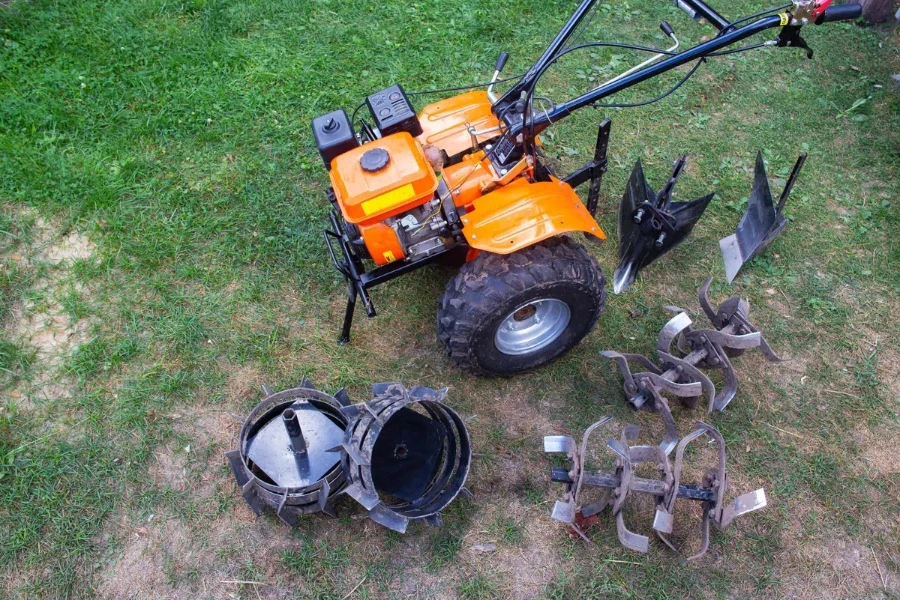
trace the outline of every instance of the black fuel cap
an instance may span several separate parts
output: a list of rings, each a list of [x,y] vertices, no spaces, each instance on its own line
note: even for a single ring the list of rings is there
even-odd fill
[[[385,168],[388,164],[390,160],[390,155],[384,148],[375,148],[364,153],[359,160],[360,165],[364,171],[371,172],[377,172]]]

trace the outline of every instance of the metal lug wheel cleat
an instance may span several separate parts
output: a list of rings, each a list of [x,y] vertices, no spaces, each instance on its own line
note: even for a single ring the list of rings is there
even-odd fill
[[[465,423],[444,401],[447,392],[418,387],[408,391],[398,383],[373,384],[374,400],[352,405],[344,389],[332,396],[316,390],[305,377],[299,387],[272,394],[265,386],[266,398],[250,412],[241,430],[238,448],[226,453],[244,498],[258,516],[271,507],[283,522],[296,527],[299,515],[322,511],[334,517],[332,500],[344,492],[366,507],[373,521],[403,533],[411,519],[434,525],[441,525],[440,511],[458,495],[468,493],[463,486],[470,468],[471,446]]]
[[[369,511],[372,520],[390,529],[404,533],[410,520],[419,520],[438,527],[441,523],[440,511],[460,494],[470,495],[464,487],[471,461],[471,445],[466,427],[459,415],[443,402],[447,391],[416,387],[408,390],[399,383],[373,384],[373,401],[347,407],[343,412],[350,420],[340,445],[342,466],[348,481],[346,492]]]
[[[347,420],[340,410],[349,404],[343,390],[334,396],[317,391],[305,377],[299,387],[272,394],[265,387],[266,398],[250,412],[241,429],[238,448],[226,453],[242,495],[257,515],[262,514],[267,507],[273,509],[281,520],[296,527],[299,515],[322,511],[333,516],[332,499],[346,487],[346,479],[340,464],[340,454],[330,449],[341,440]]]
[[[604,417],[585,432],[580,449],[570,436],[549,436],[544,438],[544,448],[546,453],[566,453],[571,463],[570,468],[552,468],[551,480],[567,484],[564,500],[556,502],[550,517],[568,525],[569,529],[589,542],[583,526],[597,521],[599,515],[608,505],[615,520],[620,541],[625,547],[638,552],[648,552],[650,538],[629,530],[625,524],[623,510],[630,493],[652,494],[656,500],[656,512],[652,527],[668,546],[678,551],[668,536],[673,532],[675,504],[678,498],[702,502],[701,549],[686,560],[693,560],[703,556],[709,547],[709,521],[726,528],[736,516],[766,507],[765,491],[761,489],[739,496],[726,506],[724,499],[727,483],[724,442],[720,432],[710,425],[698,421],[695,430],[678,443],[674,467],[662,446],[630,445],[638,437],[639,429],[633,425],[625,427],[619,440],[609,438],[606,445],[616,456],[615,468],[608,472],[589,472],[584,468],[590,434],[612,421],[612,417]],[[685,447],[704,434],[710,436],[717,444],[717,464],[707,472],[700,484],[685,484],[681,482]],[[606,491],[600,500],[586,505],[581,504],[581,492],[587,486]],[[634,468],[640,464],[653,464],[661,474],[658,480],[636,476]]]
[[[678,440],[678,434],[665,393],[679,398],[686,407],[694,408],[702,397],[706,401],[708,414],[714,409],[722,411],[736,395],[737,379],[730,359],[741,355],[746,349],[758,347],[766,358],[774,363],[781,361],[749,319],[749,303],[738,297],[731,297],[714,310],[707,295],[712,278],[708,278],[699,290],[699,303],[716,329],[691,329],[692,321],[682,309],[675,307],[666,307],[677,314],[663,327],[658,338],[657,352],[660,360],[659,367],[643,355],[605,351],[600,354],[615,361],[624,379],[624,390],[632,407],[660,413],[666,426],[666,437],[661,445],[667,455],[673,450]],[[718,391],[710,378],[699,369],[721,370],[724,381],[723,389]],[[638,364],[644,371],[632,372],[630,364]]]

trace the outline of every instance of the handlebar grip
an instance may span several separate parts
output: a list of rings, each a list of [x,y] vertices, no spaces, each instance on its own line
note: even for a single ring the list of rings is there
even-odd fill
[[[824,23],[848,20],[854,20],[860,17],[862,13],[862,6],[858,3],[852,3],[843,5],[831,6],[821,15],[816,19],[815,24],[819,25]]]
[[[495,65],[495,71],[499,72],[502,71],[509,57],[509,54],[505,52],[501,52],[501,54],[499,55]]]

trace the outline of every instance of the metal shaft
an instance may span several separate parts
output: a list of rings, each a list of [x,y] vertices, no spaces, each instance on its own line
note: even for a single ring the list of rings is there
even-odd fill
[[[581,485],[586,486],[613,489],[620,487],[622,478],[612,473],[592,472],[585,472],[582,477]],[[667,491],[665,481],[636,477],[632,477],[630,486],[630,490],[649,494],[659,497],[664,497]],[[715,491],[706,488],[688,485],[679,485],[677,497],[700,501],[715,502]],[[568,470],[564,468],[553,468],[551,474],[551,480],[555,482],[573,483]]]
[[[306,454],[307,450],[306,442],[303,436],[301,427],[297,418],[296,412],[293,409],[289,408],[282,412],[282,417],[285,428],[291,441],[291,447],[295,454]]]
[[[682,359],[692,365],[696,365],[708,357],[708,351],[705,349],[700,349],[691,352]],[[680,376],[680,372],[675,368],[672,368],[662,373],[661,377],[670,381],[676,382]],[[733,324],[729,324],[721,330],[721,333],[728,335],[734,334],[735,328]]]

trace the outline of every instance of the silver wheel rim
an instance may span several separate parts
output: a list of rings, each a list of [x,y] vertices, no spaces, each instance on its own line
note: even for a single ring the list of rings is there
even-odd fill
[[[496,332],[494,340],[496,348],[503,354],[512,355],[522,355],[532,353],[545,347],[557,339],[567,327],[571,316],[570,308],[564,301],[548,298],[534,300],[518,307],[504,318]]]

